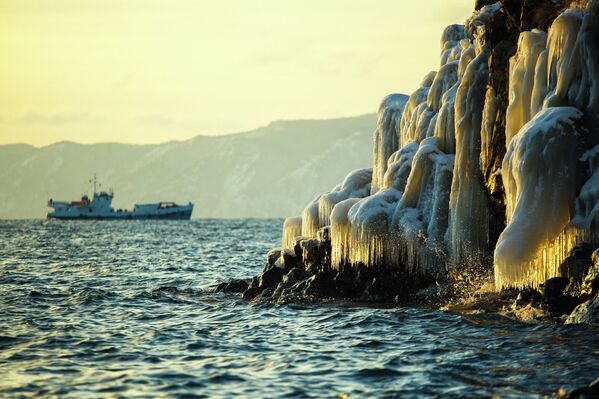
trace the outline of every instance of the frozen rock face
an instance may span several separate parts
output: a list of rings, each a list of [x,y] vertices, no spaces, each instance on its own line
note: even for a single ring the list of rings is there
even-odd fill
[[[508,0],[498,2],[479,0],[475,12],[465,25],[451,25],[442,33],[440,69],[427,74],[418,89],[408,97],[394,93],[383,100],[375,133],[372,184],[366,172],[353,172],[340,186],[314,199],[304,210],[301,220],[301,235],[314,238],[319,228],[330,225],[333,268],[368,266],[373,270],[384,269],[399,271],[398,276],[434,276],[453,267],[474,263],[494,272],[496,287],[536,287],[561,273],[561,264],[574,246],[584,241],[596,247],[599,242],[599,26],[597,2],[592,2],[566,10],[560,1],[538,0],[524,3]],[[297,234],[299,221],[295,220],[285,224],[289,234]]]
[[[595,174],[597,170],[593,148],[599,139],[596,104],[597,58],[589,59],[589,55],[597,53],[597,34],[599,27],[594,7],[587,10],[569,8],[556,17],[545,38],[545,33],[539,31],[523,32],[520,36],[518,51],[511,61],[510,103],[508,107],[506,135],[507,153],[503,161],[502,177],[506,193],[506,214],[508,225],[499,238],[495,252],[495,275],[497,287],[536,287],[549,278],[559,276],[559,266],[573,247],[583,241],[597,244],[597,227],[594,210],[598,202]]]
[[[546,36],[545,32],[539,30],[535,30],[531,32],[523,32],[520,36],[518,44],[518,50],[515,56],[510,59],[510,79],[511,83],[509,91],[510,102],[507,109],[506,126],[506,144],[508,144],[516,133],[527,123],[538,110],[538,104],[532,105],[532,97],[535,80],[535,69],[540,53],[545,50]]]
[[[456,155],[453,173],[454,177],[451,188],[449,226],[448,236],[451,249],[452,262],[457,265],[467,262],[482,262],[487,255],[488,245],[489,212],[486,195],[481,185],[482,177],[479,164],[482,116],[485,100],[486,86],[488,82],[488,47],[483,47],[478,56],[469,63],[458,89],[455,106],[456,124]]]
[[[495,280],[498,287],[511,286],[524,287],[528,285],[537,286],[546,280],[558,275],[559,266],[571,248],[553,242],[564,230],[572,218],[571,207],[574,202],[579,185],[578,181],[579,159],[581,152],[579,128],[583,113],[574,107],[547,108],[539,113],[516,134],[509,146],[504,161],[502,173],[506,191],[508,225],[499,238],[495,251]]]
[[[377,128],[374,135],[374,144],[373,155],[374,161],[372,177],[371,193],[376,193],[381,187],[383,183],[383,178],[387,169],[387,162],[390,156],[399,149],[399,125],[404,108],[409,98],[405,95],[401,94],[391,94],[383,99],[379,108],[378,117]]]

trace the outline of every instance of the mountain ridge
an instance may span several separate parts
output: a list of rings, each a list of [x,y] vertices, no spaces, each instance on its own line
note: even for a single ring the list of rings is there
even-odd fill
[[[136,203],[170,200],[196,203],[193,217],[278,217],[300,212],[304,202],[314,195],[335,185],[352,169],[368,166],[371,162],[372,133],[376,126],[376,114],[368,114],[347,118],[282,120],[245,132],[216,136],[198,135],[183,141],[173,140],[158,144],[134,144],[109,142],[89,144],[64,141],[40,147],[23,144],[0,145],[0,183],[4,189],[0,194],[0,218],[44,218],[47,212],[46,202],[48,198],[71,200],[91,191],[88,178],[96,171],[102,183],[115,189],[114,208],[131,207]],[[309,176],[318,175],[310,187],[297,188]]]

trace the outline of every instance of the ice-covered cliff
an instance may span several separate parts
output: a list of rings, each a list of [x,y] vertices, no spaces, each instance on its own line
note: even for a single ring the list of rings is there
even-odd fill
[[[285,220],[283,248],[291,249],[304,238],[317,238],[319,229],[330,229],[332,269],[366,265],[373,270],[400,270],[406,277],[431,276],[466,265],[476,265],[494,271],[496,288],[538,286],[550,278],[568,273],[562,264],[573,247],[585,241],[595,248],[599,242],[599,2],[546,0],[526,2],[478,0],[473,14],[464,24],[447,26],[441,37],[439,70],[426,74],[419,88],[408,97],[400,94],[388,95],[380,104],[374,139],[372,170],[355,170],[338,186],[314,199],[300,216]]]

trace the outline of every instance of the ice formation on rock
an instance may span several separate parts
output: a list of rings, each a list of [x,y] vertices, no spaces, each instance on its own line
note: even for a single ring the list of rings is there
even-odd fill
[[[302,216],[297,216],[295,217],[290,217],[285,219],[283,227],[282,245],[282,249],[294,249],[296,238],[301,236],[302,232]]]
[[[330,215],[335,205],[340,202],[349,198],[362,198],[368,196],[371,190],[371,183],[373,172],[369,167],[368,169],[361,169],[351,172],[344,180],[338,190],[322,195],[318,201],[318,214],[320,222],[319,228],[330,225]]]
[[[371,267],[399,268],[409,275],[433,274],[443,269],[474,262],[490,269],[493,258],[497,288],[537,286],[560,272],[560,265],[574,245],[584,240],[597,246],[599,219],[599,7],[593,2],[579,2],[580,8],[570,8],[559,13],[556,5],[549,32],[521,27],[534,25],[513,22],[502,1],[479,8],[464,25],[451,25],[442,33],[440,69],[426,75],[418,89],[408,97],[396,94],[386,97],[381,104],[374,141],[372,178],[366,170],[352,172],[340,186],[316,198],[304,209],[301,219],[291,218],[285,222],[284,247],[291,245],[292,236],[315,237],[319,229],[330,224],[332,267],[363,264]],[[492,247],[507,219],[507,226],[500,236],[496,248]]]
[[[391,94],[384,98],[379,107],[377,127],[374,137],[374,146],[373,155],[374,161],[372,177],[371,193],[376,193],[382,185],[382,181],[387,168],[387,161],[391,155],[399,149],[399,125],[405,105],[409,98],[402,94]]]
[[[546,279],[559,275],[559,266],[573,247],[582,241],[589,241],[596,245],[598,227],[592,222],[598,201],[595,176],[597,169],[592,161],[585,168],[583,153],[590,154],[587,148],[597,142],[597,82],[599,68],[597,32],[599,28],[595,12],[578,9],[568,9],[560,14],[551,25],[545,42],[543,32],[523,32],[520,37],[518,53],[512,60],[514,78],[510,82],[511,94],[507,123],[511,128],[509,136],[506,128],[506,143],[508,150],[503,162],[502,175],[506,190],[506,215],[509,223],[499,239],[494,254],[496,286],[500,288],[510,286],[521,287],[541,285]]]
[[[488,74],[487,62],[488,58],[488,48],[484,47],[478,56],[471,61],[466,69],[457,92],[455,104],[455,116],[456,154],[451,192],[448,239],[453,263],[458,264],[465,262],[482,262],[488,250],[488,205],[486,195],[481,184],[482,178],[479,164],[480,152],[480,134]]]
[[[504,161],[502,173],[506,191],[508,225],[501,235],[495,250],[495,279],[498,286],[512,285],[516,286],[537,285],[543,283],[546,279],[557,276],[560,263],[567,255],[571,248],[564,248],[559,255],[559,248],[551,248],[553,242],[564,230],[572,218],[571,209],[579,186],[577,175],[580,153],[580,135],[577,130],[582,118],[582,112],[572,107],[546,108],[538,114],[519,131],[510,143]],[[552,255],[546,259],[535,259],[541,254],[546,258],[548,248]]]

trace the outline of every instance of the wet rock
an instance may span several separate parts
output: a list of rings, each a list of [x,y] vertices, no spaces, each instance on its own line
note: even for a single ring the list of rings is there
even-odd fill
[[[297,266],[301,264],[301,258],[298,258],[295,252],[288,249],[285,249],[281,254],[279,261],[280,265],[286,272]]]
[[[597,297],[587,301],[577,306],[565,321],[565,324],[599,324],[599,298]]]
[[[260,290],[272,289],[274,290],[281,281],[284,274],[284,269],[280,267],[273,267],[263,273],[258,279],[258,286]]]
[[[573,247],[567,258],[564,260],[560,266],[560,275],[565,277],[572,278],[577,282],[581,281],[587,273],[589,269],[593,264],[592,256],[594,248],[590,243],[583,243]]]
[[[249,285],[248,281],[240,279],[236,279],[231,281],[227,283],[223,283],[219,284],[215,291],[219,292],[242,293],[248,289]]]
[[[301,266],[297,266],[290,270],[288,274],[286,274],[283,278],[283,282],[284,282],[290,285],[293,285],[299,282],[308,278],[309,276],[306,270]]]
[[[364,288],[358,278],[357,271],[356,269],[352,267],[347,266],[341,268],[334,278],[333,283],[341,296],[347,298],[353,298],[359,295],[363,292]]]
[[[281,257],[282,250],[279,248],[275,248],[268,252],[267,257],[267,266],[273,266]]]
[[[396,298],[396,302],[407,297],[407,293],[404,285],[400,277],[385,273],[377,276],[372,280],[372,282],[368,288],[368,292],[372,299],[380,301],[387,301]]]
[[[307,279],[309,275],[303,266],[297,266],[292,268],[288,273],[283,276],[281,282],[279,283],[272,296],[275,298],[279,298],[282,296],[289,294],[289,290],[295,285],[300,282]]]
[[[307,239],[301,241],[300,245],[302,250],[302,256],[304,264],[309,271],[315,272],[323,265],[325,256],[323,248],[321,248],[320,241],[316,239]]]
[[[304,295],[322,298],[332,298],[337,297],[337,292],[334,287],[333,279],[330,273],[326,272],[318,272],[306,280],[306,287],[304,290]]]
[[[246,291],[243,292],[242,297],[245,300],[252,300],[258,296],[259,293],[260,295],[260,290],[257,288],[253,287],[249,287]]]
[[[542,294],[536,290],[530,289],[526,289],[528,290],[523,290],[519,292],[517,297],[514,302],[514,306],[519,307],[525,306],[529,304],[537,308],[541,306],[542,298]]]
[[[599,378],[598,378],[585,387],[580,388],[576,389],[569,393],[561,392],[557,393],[557,398],[564,399],[590,399],[599,398]]]
[[[599,291],[599,264],[595,263],[595,264],[588,268],[587,274],[582,281],[580,291],[582,295],[585,295],[591,298],[596,296]]]
[[[567,277],[556,277],[545,281],[541,303],[541,307],[555,317],[559,317],[565,314],[570,314],[576,305],[570,296],[563,295],[570,281]]]

